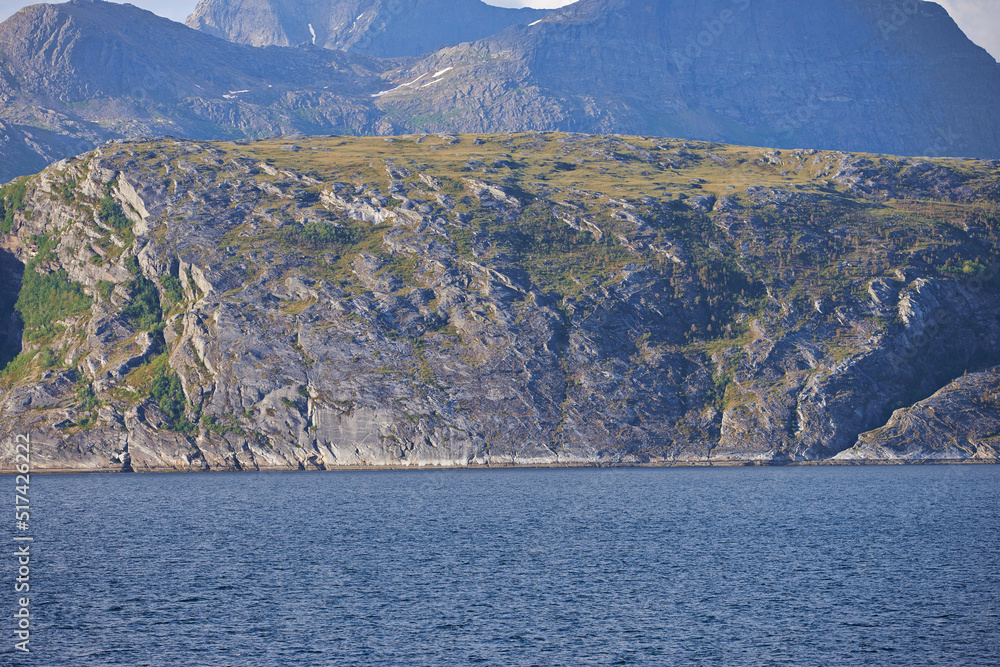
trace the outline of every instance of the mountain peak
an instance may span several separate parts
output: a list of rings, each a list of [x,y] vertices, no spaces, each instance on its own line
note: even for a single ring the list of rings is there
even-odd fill
[[[424,74],[450,68],[446,85],[403,87],[379,99],[379,105],[395,113],[431,119],[417,129],[436,131],[570,130],[672,136],[792,148],[801,146],[918,155],[1000,156],[1000,64],[970,41],[940,5],[921,1],[903,13],[898,2],[858,0],[702,0],[698,2],[631,0],[583,0],[553,12],[533,25],[509,29],[478,42],[444,50],[399,73],[397,80],[404,83]],[[447,123],[432,112],[448,108]]]
[[[492,132],[542,130],[676,137],[781,148],[802,147],[915,155],[1000,158],[1000,64],[969,40],[939,5],[922,1],[900,14],[896,2],[849,0],[702,0],[698,2],[631,0],[584,0],[552,12],[517,13],[469,0],[298,0],[203,0],[199,11],[231,9],[226,30],[266,23],[252,17],[269,17],[291,44],[303,42],[282,21],[310,33],[306,48],[238,44],[198,31],[130,5],[86,0],[25,8],[0,25],[0,118],[7,128],[0,146],[0,180],[38,170],[42,162],[65,157],[110,139],[165,135],[199,138],[249,138],[288,134],[399,134],[411,132]],[[525,19],[481,40],[444,48],[420,58],[386,59],[318,47],[374,52],[392,47],[417,51],[442,44],[444,26],[461,27],[464,11]],[[423,47],[413,40],[432,35]]]
[[[0,182],[39,169],[46,162],[71,156],[110,139],[161,135],[238,138],[298,132],[374,132],[375,113],[370,104],[370,94],[382,84],[368,57],[320,49],[256,48],[218,39],[131,5],[89,0],[74,0],[63,4],[29,6],[0,24],[0,118],[7,126],[0,148]]]
[[[290,46],[306,43],[333,49],[385,57],[400,57],[421,55],[443,47],[486,37],[513,25],[526,25],[544,16],[546,11],[531,9],[511,9],[491,6],[476,0],[278,0],[201,0],[186,22],[188,26],[231,41],[258,46]]]

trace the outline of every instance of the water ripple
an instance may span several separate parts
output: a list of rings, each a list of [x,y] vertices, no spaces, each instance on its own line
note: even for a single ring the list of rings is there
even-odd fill
[[[469,471],[63,476],[39,477],[32,488],[38,563],[33,573],[34,651],[25,665],[485,665],[946,664],[991,665],[1000,653],[1000,467],[930,466],[885,468],[688,469]]]

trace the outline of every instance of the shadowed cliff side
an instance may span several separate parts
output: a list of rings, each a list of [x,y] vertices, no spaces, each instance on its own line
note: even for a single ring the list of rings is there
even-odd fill
[[[4,249],[0,249],[0,368],[4,368],[21,353],[21,340],[23,329],[19,316],[16,312],[14,307],[21,289],[24,265],[18,261],[14,254]]]
[[[371,95],[385,85],[377,75],[383,66],[366,57],[319,49],[257,48],[225,42],[128,4],[73,1],[55,5],[35,5],[21,10],[0,25],[0,177],[0,181],[42,169],[47,163],[73,155],[111,139],[168,134],[213,139],[260,137],[303,132],[377,134],[388,130],[371,104]]]
[[[897,410],[885,426],[861,436],[857,445],[837,455],[836,460],[848,462],[885,461],[969,460],[996,461],[1000,456],[1000,369],[993,368],[983,372],[964,375],[930,397],[910,407]]]

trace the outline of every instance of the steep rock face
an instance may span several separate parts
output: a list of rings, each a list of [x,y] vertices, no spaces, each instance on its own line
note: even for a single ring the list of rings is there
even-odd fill
[[[5,188],[0,197],[13,212],[11,233],[2,239],[22,300],[22,351],[0,374],[0,429],[33,436],[36,468],[149,470],[444,465],[624,464],[695,462],[795,462],[828,458],[853,447],[861,433],[883,425],[893,410],[923,399],[955,377],[1000,363],[995,245],[1000,231],[996,185],[1000,163],[913,160],[809,151],[789,152],[638,138],[527,134],[376,139],[310,139],[214,144],[167,140],[110,144],[25,181],[23,199]],[[10,468],[14,452],[0,447],[0,465]],[[932,439],[913,451],[935,451]],[[958,458],[983,453],[953,449]]]
[[[304,131],[361,133],[379,131],[377,116],[371,105],[371,92],[381,85],[369,59],[317,49],[256,49],[219,40],[129,5],[74,0],[60,5],[37,5],[24,9],[0,25],[0,56],[4,65],[0,80],[0,148],[5,158],[0,167],[0,181],[41,168],[52,161],[82,152],[107,139],[168,134],[196,137],[231,138],[266,136]]]
[[[380,98],[382,108],[410,118],[413,128],[435,131],[559,130],[650,134],[793,148],[806,146],[915,155],[1000,156],[1000,120],[994,110],[1000,103],[1000,66],[988,53],[968,40],[940,5],[924,1],[812,0],[791,3],[778,0],[711,0],[704,2],[625,0],[583,0],[552,13],[532,26],[513,28],[478,42],[441,51],[394,76],[400,87]],[[451,67],[443,78],[432,75]]]
[[[169,101],[276,84],[307,86],[321,82],[346,95],[357,92],[353,68],[368,61],[310,49],[252,49],[213,38],[130,5],[76,0],[60,5],[37,5],[25,9],[0,25],[0,42],[7,67],[4,78],[9,92],[47,94],[65,102],[104,96],[120,97],[138,102],[148,99]]]
[[[871,432],[862,434],[855,446],[838,454],[835,458],[840,461],[910,461],[963,459],[993,461],[1000,458],[1000,370],[993,368],[985,372],[969,374],[956,380],[927,399],[907,408],[897,410],[886,425]]]
[[[996,294],[958,283],[919,279],[907,285],[900,281],[883,281],[896,307],[879,309],[884,315],[900,318],[900,327],[884,331],[851,305],[835,308],[836,322],[829,322],[823,337],[844,337],[851,341],[851,353],[821,374],[815,374],[809,351],[814,342],[797,331],[767,338],[766,361],[771,370],[748,377],[735,393],[740,404],[727,412],[722,424],[721,447],[735,452],[747,449],[747,443],[771,444],[794,460],[832,457],[855,443],[858,433],[884,422],[890,405],[907,404],[917,397],[929,395],[957,374],[996,358],[1000,343],[997,337],[997,314],[1000,309]],[[933,438],[918,440],[922,446],[934,446]]]
[[[490,6],[476,0],[268,0],[201,0],[186,22],[188,26],[230,41],[257,46],[291,46],[308,43],[327,48],[384,57],[402,57],[422,55],[441,48],[487,37],[513,25],[527,25],[543,17],[547,12],[533,9],[510,9]]]

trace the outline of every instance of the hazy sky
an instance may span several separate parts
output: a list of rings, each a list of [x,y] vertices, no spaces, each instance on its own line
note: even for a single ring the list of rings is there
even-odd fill
[[[1000,0],[936,0],[945,6],[956,21],[973,41],[987,49],[996,58],[1000,61]],[[132,0],[131,4],[142,7],[177,21],[183,21],[197,3],[197,0]],[[570,4],[569,0],[489,0],[488,4],[512,7],[530,6],[551,8]],[[29,0],[0,0],[0,19],[4,19],[22,7],[36,3]]]

